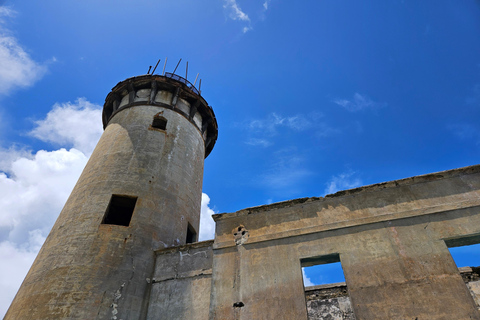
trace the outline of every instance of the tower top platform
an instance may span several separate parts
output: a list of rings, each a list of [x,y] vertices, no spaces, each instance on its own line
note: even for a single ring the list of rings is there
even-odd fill
[[[210,153],[214,146],[218,136],[218,125],[213,110],[201,95],[199,91],[187,80],[180,76],[170,73],[165,73],[165,75],[143,75],[129,78],[118,83],[107,96],[104,104],[102,117],[104,130],[107,127],[110,120],[115,114],[127,108],[143,105],[152,105],[170,109],[180,114],[189,120],[200,132],[204,139],[205,145],[205,158]]]

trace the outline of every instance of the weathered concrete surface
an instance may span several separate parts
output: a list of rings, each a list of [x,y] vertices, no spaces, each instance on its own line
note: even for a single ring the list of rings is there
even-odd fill
[[[476,281],[474,281],[467,283],[467,287],[469,288],[471,294],[474,299],[477,309],[480,310],[480,281],[478,280]]]
[[[216,215],[216,238],[214,246],[213,282],[210,319],[307,319],[300,263],[338,253],[344,271],[356,319],[480,319],[480,315],[470,294],[459,273],[446,245],[467,243],[480,234],[480,165],[355,189],[324,198],[302,199],[242,210],[234,213]],[[249,231],[249,238],[242,244],[237,246],[233,232],[242,225]],[[232,306],[240,300],[245,305],[239,309]]]
[[[212,300],[210,308],[210,318],[217,319],[306,319],[304,298],[297,299],[304,296],[304,290],[300,268],[300,261],[290,258],[296,254],[287,248],[279,251],[277,247],[245,246],[240,245],[231,249],[214,250],[214,257],[212,292]]]
[[[459,268],[460,273],[470,292],[475,302],[475,304],[478,310],[480,310],[480,267],[461,267],[463,268]]]
[[[355,320],[355,316],[352,308],[350,299],[348,295],[347,287],[345,283],[335,283],[331,284],[314,286],[305,288],[305,296],[308,316],[308,320]]]
[[[138,319],[146,314],[145,300],[148,290],[147,278],[151,277],[155,260],[154,250],[185,243],[188,223],[198,232],[204,159],[206,142],[201,131],[184,113],[174,108],[175,104],[152,105],[146,100],[150,98],[135,88],[135,80],[127,80],[129,91],[117,85],[117,91],[110,94],[133,103],[118,109],[118,104],[113,104],[116,109],[106,119],[106,129],[40,252],[6,315],[6,319]],[[129,226],[101,224],[112,194],[139,197]],[[154,116],[160,113],[168,120],[166,130],[152,130],[151,126]],[[170,80],[162,90],[178,91]],[[141,77],[148,83],[148,77]],[[105,107],[112,107],[111,101]]]
[[[153,279],[151,279],[151,291],[150,295],[147,319],[156,320],[164,319],[167,320],[182,320],[186,319],[193,320],[207,320],[209,313],[212,267],[213,252],[212,249],[213,241],[205,241],[179,247],[157,251],[156,265]]]
[[[307,301],[307,306],[308,320],[354,320],[355,318],[349,297],[342,297],[332,298],[321,300],[313,300]]]
[[[328,284],[306,287],[305,290],[305,297],[307,305],[308,320],[355,320],[346,282],[338,283]],[[478,309],[480,306],[480,267],[463,267],[459,269],[461,277],[469,289],[472,296],[475,301]]]

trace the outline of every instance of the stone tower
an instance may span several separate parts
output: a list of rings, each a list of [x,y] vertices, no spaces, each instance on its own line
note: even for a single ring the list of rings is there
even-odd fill
[[[217,139],[217,124],[213,110],[188,81],[176,75],[168,73],[164,75],[146,75],[130,78],[117,84],[107,96],[103,110],[104,132],[85,168],[8,311],[4,319],[140,319],[145,316],[150,287],[148,283],[155,266],[154,250],[196,241],[199,226],[204,158],[210,153]]]

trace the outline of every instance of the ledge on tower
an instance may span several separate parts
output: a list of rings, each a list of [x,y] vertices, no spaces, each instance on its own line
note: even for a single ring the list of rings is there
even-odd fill
[[[204,140],[205,146],[205,159],[209,154],[215,145],[218,135],[218,125],[213,110],[201,95],[199,91],[187,80],[175,74],[169,73],[165,73],[165,75],[145,75],[129,78],[117,84],[107,96],[104,104],[102,117],[104,129],[107,127],[110,120],[115,114],[127,108],[143,105],[152,105],[170,109],[180,114],[190,121],[200,132]],[[165,101],[164,96],[162,98],[162,92],[168,92],[171,96],[171,100]]]

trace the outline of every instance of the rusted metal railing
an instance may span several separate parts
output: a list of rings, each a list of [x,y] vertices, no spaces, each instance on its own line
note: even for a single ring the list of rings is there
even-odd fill
[[[194,85],[186,79],[178,75],[173,73],[165,72],[165,77],[170,78],[183,83],[196,94],[200,95],[200,91],[197,89],[196,89]]]

